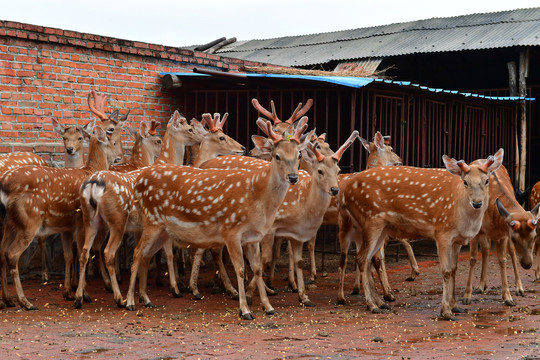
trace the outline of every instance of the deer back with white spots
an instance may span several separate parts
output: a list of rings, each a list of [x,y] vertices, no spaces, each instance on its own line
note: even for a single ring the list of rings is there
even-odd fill
[[[501,289],[504,303],[509,306],[516,305],[510,293],[506,273],[507,248],[510,255],[514,270],[514,275],[516,286],[516,294],[524,297],[524,290],[519,274],[518,261],[524,269],[529,269],[533,262],[533,249],[537,232],[537,225],[540,205],[536,203],[532,211],[525,211],[515,198],[511,180],[506,169],[502,166],[491,174],[489,185],[489,204],[484,216],[480,233],[470,243],[469,273],[463,301],[464,304],[471,304],[473,270],[476,262],[479,243],[482,251],[482,268],[481,277],[477,290],[481,292],[487,291],[487,266],[488,256],[491,249],[491,243],[495,242],[502,283]],[[482,160],[476,163],[481,164]]]
[[[468,164],[443,156],[446,169],[428,169],[408,167],[378,167],[361,172],[340,183],[340,194],[338,198],[339,212],[345,212],[361,230],[360,235],[364,244],[357,258],[358,264],[363,271],[362,280],[368,308],[376,312],[387,306],[378,295],[374,286],[370,269],[372,257],[378,252],[387,236],[399,238],[433,238],[437,244],[443,280],[442,317],[446,319],[455,319],[451,311],[459,312],[464,310],[456,306],[455,295],[455,273],[457,266],[457,258],[460,248],[479,232],[489,199],[489,175],[500,167],[505,152],[501,149],[481,165]]]
[[[537,233],[537,236],[534,247],[534,258],[535,258],[533,267],[535,271],[535,282],[540,282],[540,241]],[[530,207],[535,208],[540,202],[540,182],[537,182],[533,187],[531,191],[529,202]]]
[[[267,313],[275,313],[267,297],[261,274],[259,243],[264,234],[270,231],[275,215],[285,196],[290,184],[295,184],[298,180],[299,151],[302,147],[300,137],[307,125],[297,128],[294,135],[284,137],[273,132],[270,123],[258,119],[257,124],[271,139],[272,160],[264,167],[255,171],[240,169],[229,170],[221,169],[200,169],[167,165],[157,166],[143,171],[135,185],[135,195],[138,201],[144,228],[141,238],[135,250],[127,301],[127,309],[135,310],[134,294],[136,278],[139,273],[139,298],[147,307],[152,305],[146,291],[146,280],[149,261],[152,255],[163,246],[169,235],[178,241],[204,248],[226,245],[236,272],[238,283],[240,314],[245,319],[253,319],[247,304],[244,287],[244,248],[254,274],[263,306]]]
[[[80,218],[76,210],[80,208],[79,195],[79,188],[84,178],[92,172],[107,168],[119,155],[115,151],[115,145],[111,138],[101,127],[95,127],[96,135],[90,139],[89,154],[85,167],[68,169],[31,166],[10,170],[0,176],[0,201],[5,209],[5,226],[3,239],[0,249],[0,256],[2,260],[2,280],[3,299],[7,305],[14,305],[8,295],[6,271],[8,266],[16,289],[19,304],[27,309],[36,309],[24,296],[18,272],[18,261],[20,256],[36,235],[44,236],[56,233],[63,233],[64,253],[66,265],[64,296],[71,297],[70,276],[72,258],[71,235],[79,229],[76,225]]]

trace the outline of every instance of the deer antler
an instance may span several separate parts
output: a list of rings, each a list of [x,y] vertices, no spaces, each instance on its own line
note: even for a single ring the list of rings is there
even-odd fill
[[[214,119],[217,119],[217,127],[218,125],[219,129],[223,129],[223,126],[229,115],[230,114],[226,113],[223,116],[223,118],[220,122],[220,114],[218,113],[214,113]]]
[[[160,122],[156,120],[152,119],[149,124],[148,134],[152,135],[156,135],[157,133],[156,129],[160,126]]]
[[[309,149],[315,156],[318,162],[322,162],[324,160],[325,156],[322,154],[320,152],[317,145],[310,142],[306,145]]]
[[[256,123],[261,130],[262,131],[266,134],[269,139],[273,141],[274,144],[276,144],[280,141],[284,139],[285,138],[281,135],[277,134],[272,130],[272,126],[270,122],[270,121],[260,118],[259,118]]]
[[[489,172],[489,168],[495,161],[495,159],[491,154],[486,161],[480,166],[480,170],[487,174]]]
[[[202,116],[202,120],[208,125],[209,131],[213,133],[217,131],[222,129],[223,124],[228,115],[224,116],[224,120],[220,122],[220,115],[219,113],[215,113],[213,119],[210,113],[204,113]]]
[[[287,123],[291,124],[295,121],[300,118],[310,109],[313,104],[313,100],[312,99],[308,99],[305,105],[302,108],[302,103],[300,102],[297,107],[292,114],[289,119],[286,120]]]
[[[468,173],[469,172],[471,168],[462,160],[459,160],[456,164],[464,173]],[[487,174],[487,171],[486,172]]]
[[[106,99],[107,101],[106,95],[100,94],[99,94],[94,90],[90,90],[92,91],[88,94],[88,105],[91,111],[102,120],[108,120],[109,116],[105,113],[103,109],[105,105]],[[93,97],[93,102],[92,100]]]
[[[359,137],[359,132],[356,130],[354,130],[347,140],[345,142],[332,156],[333,159],[339,162],[343,154],[346,149],[351,146],[355,139]]]
[[[295,130],[294,135],[288,140],[294,141],[292,140],[296,141],[300,146],[301,141],[300,139],[302,135],[307,128],[308,126],[307,124],[308,118],[305,116],[301,118],[299,123]]]
[[[275,110],[275,106],[273,100],[271,100],[271,104],[272,112],[270,112],[261,105],[260,104],[257,99],[253,98],[252,101],[253,106],[262,114],[275,123],[273,124],[277,124],[282,122],[278,117]]]

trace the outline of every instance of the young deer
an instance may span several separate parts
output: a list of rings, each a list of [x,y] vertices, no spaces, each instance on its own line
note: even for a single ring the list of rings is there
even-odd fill
[[[307,125],[298,128],[293,135],[284,137],[273,132],[270,122],[259,120],[258,125],[272,141],[272,160],[256,171],[237,169],[232,170],[216,169],[200,169],[182,166],[164,165],[143,171],[135,186],[135,195],[138,200],[144,229],[140,240],[135,250],[127,299],[127,309],[135,310],[134,292],[137,275],[139,275],[139,297],[146,306],[153,306],[146,292],[146,283],[148,263],[152,255],[164,245],[169,235],[178,241],[199,247],[206,248],[224,244],[227,248],[237,274],[240,314],[243,319],[254,319],[248,307],[244,287],[244,253],[250,263],[266,314],[273,314],[274,310],[268,299],[261,276],[261,270],[259,243],[264,235],[269,232],[278,209],[290,185],[298,182],[299,150],[304,146],[300,144],[300,137]]]
[[[362,281],[368,309],[375,313],[389,307],[379,297],[375,288],[370,268],[372,258],[379,251],[387,235],[397,238],[432,238],[436,241],[443,280],[443,290],[441,315],[443,319],[454,320],[453,312],[465,312],[455,304],[455,277],[458,257],[461,246],[467,244],[480,230],[489,199],[489,175],[498,169],[502,162],[504,153],[501,149],[481,165],[468,165],[464,162],[442,156],[448,173],[443,169],[428,169],[408,167],[378,167],[361,172],[340,183],[340,194],[338,198],[339,213],[349,217],[354,226],[346,228],[340,227],[339,238],[349,237],[354,238],[360,243],[360,249],[356,261],[362,273]]]
[[[520,264],[524,269],[528,269],[532,266],[533,254],[533,249],[537,232],[537,225],[540,205],[536,204],[530,212],[524,210],[515,198],[511,180],[506,169],[502,165],[497,171],[493,172],[490,178],[489,191],[490,196],[488,205],[479,234],[471,240],[468,279],[462,304],[471,304],[472,286],[473,273],[477,258],[478,247],[480,243],[482,254],[482,268],[480,281],[475,293],[481,293],[487,290],[486,278],[489,252],[491,248],[491,241],[495,242],[502,283],[502,295],[505,305],[515,306],[509,288],[506,273],[506,266],[507,248],[510,255],[514,271],[517,296],[524,296],[524,289],[520,278],[516,255],[519,254]]]
[[[4,216],[5,225],[3,239],[0,247],[1,279],[4,301],[9,307],[14,305],[9,296],[7,284],[7,270],[8,266],[16,289],[19,304],[27,310],[38,309],[28,301],[23,292],[18,269],[18,259],[36,235],[45,236],[56,233],[62,233],[66,272],[65,276],[64,295],[68,299],[71,295],[70,274],[73,257],[72,248],[72,235],[81,229],[75,225],[80,220],[77,210],[80,206],[79,197],[79,189],[83,179],[90,173],[101,169],[105,169],[119,156],[115,152],[114,143],[102,128],[95,127],[96,135],[91,138],[88,158],[85,167],[65,169],[32,166],[10,170],[0,176],[0,199]]]
[[[535,273],[535,282],[540,282],[540,240],[537,233],[537,236],[534,247],[534,251],[535,263],[534,267]],[[540,202],[540,182],[537,182],[533,187],[531,191],[529,202],[530,207],[535,208]]]

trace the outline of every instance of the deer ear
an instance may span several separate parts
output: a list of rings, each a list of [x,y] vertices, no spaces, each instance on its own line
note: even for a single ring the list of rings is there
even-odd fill
[[[540,203],[536,205],[530,212],[532,215],[534,219],[538,219],[539,215],[540,215],[539,211],[540,207]]]
[[[374,143],[379,150],[383,150],[385,149],[385,145],[384,138],[380,132],[378,131],[377,131],[374,138]]]
[[[58,122],[55,118],[51,118],[52,123],[53,127],[53,130],[59,135],[63,136],[65,129],[63,125]]]
[[[305,148],[301,150],[302,158],[307,162],[310,167],[313,167],[315,162],[317,162],[316,160],[316,156],[309,146],[306,146]]]
[[[98,141],[102,143],[107,143],[109,140],[109,138],[105,130],[104,130],[99,126],[95,128],[95,136]]]
[[[360,141],[361,142],[363,147],[368,151],[369,154],[370,152],[370,145],[368,141],[361,137],[359,137]]]
[[[128,132],[132,138],[136,140],[137,138],[138,129],[134,129],[130,127],[127,127]],[[141,125],[140,130],[142,136],[144,133],[142,122],[141,121]],[[145,124],[144,126],[146,126]]]
[[[85,125],[83,126],[79,126],[79,130],[80,130],[83,136],[84,140],[88,141],[93,133],[96,127],[96,120],[94,117],[94,119]]]
[[[456,159],[448,157],[448,156],[444,154],[442,158],[446,168],[452,175],[461,176],[463,170],[459,167],[458,162]]]
[[[502,164],[502,163],[504,156],[504,149],[501,148],[493,155],[494,161],[490,166],[488,171],[493,172],[497,170]]]
[[[310,131],[304,139],[304,141],[299,144],[298,149],[300,151],[301,151],[307,147],[310,142],[310,140],[315,133],[316,131],[316,129],[312,129],[314,130]]]
[[[265,137],[257,135],[252,135],[251,139],[255,146],[260,150],[262,154],[269,154],[272,152],[273,148],[273,143]]]
[[[194,118],[191,120],[191,124],[200,135],[205,136],[209,133],[208,132],[204,127],[201,122]]]

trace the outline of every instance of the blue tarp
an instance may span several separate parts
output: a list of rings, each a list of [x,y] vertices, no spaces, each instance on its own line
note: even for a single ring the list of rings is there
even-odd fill
[[[406,81],[399,81],[379,79],[356,77],[326,76],[295,75],[279,74],[269,74],[247,73],[242,75],[251,78],[291,79],[296,80],[308,80],[318,82],[323,82],[355,88],[360,88],[374,82],[378,82],[407,87],[416,87],[423,90],[439,93],[440,92],[444,93],[461,95],[467,97],[473,97],[482,98],[490,100],[504,100],[508,101],[523,100],[533,101],[535,98],[512,97],[506,96],[507,97],[490,96],[453,90],[448,90],[424,86]],[[181,77],[207,77],[212,75],[189,72],[177,72],[171,73],[161,72],[161,76],[169,74]]]

